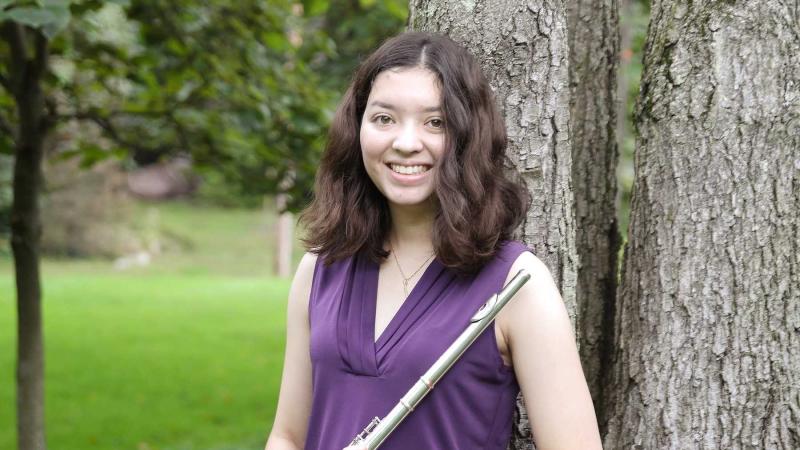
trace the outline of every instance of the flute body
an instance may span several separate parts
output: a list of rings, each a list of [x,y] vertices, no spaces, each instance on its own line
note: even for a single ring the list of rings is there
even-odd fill
[[[478,337],[492,322],[500,311],[531,276],[524,270],[520,270],[499,292],[491,296],[472,317],[468,326],[400,400],[397,404],[383,419],[376,417],[370,422],[362,432],[357,435],[345,450],[373,450],[378,448],[390,434],[415,408],[426,395],[432,390],[434,386]]]

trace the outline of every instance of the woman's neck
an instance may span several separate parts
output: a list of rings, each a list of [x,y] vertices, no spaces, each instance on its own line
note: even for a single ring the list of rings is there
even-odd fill
[[[432,208],[420,205],[412,207],[406,207],[390,206],[392,225],[389,236],[389,246],[408,256],[422,254],[428,255],[433,251],[432,234],[435,213]]]

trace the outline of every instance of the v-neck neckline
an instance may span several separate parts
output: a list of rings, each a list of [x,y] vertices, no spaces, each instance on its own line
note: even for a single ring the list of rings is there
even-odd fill
[[[424,319],[452,280],[453,276],[438,259],[434,259],[425,269],[419,280],[395,313],[377,339],[375,339],[375,325],[380,263],[371,261],[366,255],[361,254],[353,258],[348,271],[351,275],[345,279],[340,291],[343,300],[339,303],[337,326],[339,352],[350,372],[371,376],[381,376],[392,350],[399,345],[420,320]]]
[[[376,339],[375,334],[375,328],[377,308],[377,296],[380,277],[380,266],[371,261],[368,274],[371,281],[367,284],[374,289],[365,292],[366,297],[364,301],[368,307],[366,313],[368,320],[363,322],[369,327],[368,333],[366,329],[364,334],[370,337],[375,348],[376,353],[380,351],[387,342],[401,330],[404,321],[420,302],[432,281],[443,267],[437,258],[433,258],[407,296]]]
[[[332,273],[330,280],[322,280],[333,284],[330,289],[338,295],[338,301],[330,306],[336,309],[336,345],[346,372],[361,376],[381,377],[393,370],[393,363],[399,355],[407,355],[401,351],[410,339],[414,339],[417,332],[426,332],[419,327],[437,326],[438,314],[449,309],[439,310],[447,302],[459,302],[458,296],[465,295],[462,290],[471,287],[474,282],[459,277],[457,273],[445,267],[438,259],[434,259],[425,269],[419,280],[376,339],[375,334],[376,310],[380,263],[372,261],[366,254],[358,254],[346,261]],[[497,264],[504,264],[505,250]],[[450,290],[453,283],[457,283],[454,292]]]

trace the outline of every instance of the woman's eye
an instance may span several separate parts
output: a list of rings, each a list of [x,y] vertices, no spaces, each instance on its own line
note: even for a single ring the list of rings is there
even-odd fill
[[[444,124],[442,119],[433,119],[429,121],[429,123],[430,125],[435,128],[443,128],[443,126]]]
[[[389,116],[385,115],[380,115],[375,118],[375,119],[378,123],[382,125],[386,125],[391,124],[392,120]]]

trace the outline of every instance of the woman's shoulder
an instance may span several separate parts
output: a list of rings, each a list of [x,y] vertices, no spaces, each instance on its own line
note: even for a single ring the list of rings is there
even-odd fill
[[[515,301],[510,303],[508,308],[509,316],[518,318],[535,317],[544,318],[565,315],[566,311],[564,303],[556,282],[548,266],[529,249],[518,254],[507,275],[506,283],[512,279],[520,270],[525,270],[531,277],[517,293]],[[522,327],[526,326],[524,320],[518,324]],[[515,318],[512,322],[519,322]]]
[[[510,267],[509,274],[516,274],[517,271],[523,269],[527,270],[532,275],[539,274],[543,274],[543,272],[549,272],[547,265],[537,256],[533,252],[530,248],[521,243],[519,243],[512,255],[513,262]]]
[[[302,277],[307,278],[310,280],[313,275],[319,257],[317,254],[310,252],[305,252],[300,261],[297,269],[295,277]]]
[[[504,284],[508,283],[521,270],[525,270],[530,276],[527,282],[521,287],[512,300],[499,314],[497,318],[497,328],[500,334],[498,344],[502,351],[512,348],[514,339],[528,339],[525,334],[535,320],[538,328],[542,326],[539,322],[547,317],[557,316],[564,311],[562,301],[549,270],[544,262],[539,259],[528,246],[523,243],[516,241],[512,244],[506,243],[504,249],[509,258],[507,263],[509,267]]]
[[[518,247],[514,253],[513,261],[507,275],[506,282],[510,281],[520,270],[524,270],[532,276],[527,284],[529,289],[524,289],[529,292],[533,290],[539,291],[543,288],[550,288],[555,285],[551,272],[546,264],[537,256],[533,252],[530,248],[521,243],[518,244],[522,247]]]
[[[311,289],[318,259],[318,255],[310,252],[306,252],[301,259],[296,270],[292,283],[290,295],[290,301],[292,300],[307,304]]]
[[[293,284],[307,289],[309,294],[317,294],[318,290],[331,283],[341,279],[343,277],[347,277],[353,264],[358,264],[357,254],[335,260],[329,260],[324,253],[319,253],[312,251],[308,251],[303,255],[295,273]]]

